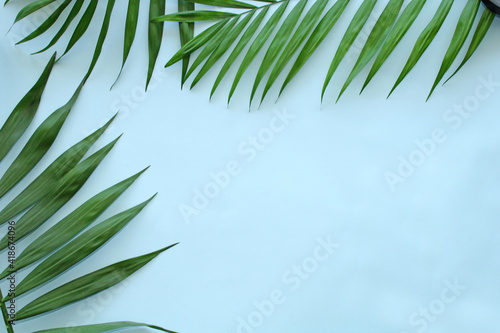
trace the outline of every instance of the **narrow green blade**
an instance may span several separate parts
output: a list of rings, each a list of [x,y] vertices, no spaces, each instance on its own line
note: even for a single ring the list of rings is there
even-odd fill
[[[191,86],[191,90],[208,71],[222,56],[231,46],[247,25],[251,19],[255,12],[256,11],[251,11],[232,29],[217,47],[205,63],[193,81]]]
[[[342,39],[334,57],[327,73],[323,87],[321,96],[321,100],[323,100],[326,89],[330,82],[340,63],[343,59],[359,34],[366,23],[372,12],[378,0],[364,0],[360,7],[355,14],[344,35]]]
[[[33,169],[51,147],[78,97],[83,86],[83,81],[79,86],[74,94],[66,104],[54,112],[39,126],[21,152],[4,174],[0,180],[0,199]]]
[[[208,41],[205,46],[200,53],[193,62],[187,72],[185,78],[186,81],[197,67],[206,59],[210,56],[223,41],[233,28],[238,20],[238,17],[234,17],[236,18],[231,19],[228,24],[227,24],[216,33],[211,40]],[[184,84],[185,81],[181,83]]]
[[[453,63],[466,40],[472,28],[476,16],[478,12],[481,0],[469,0],[466,5],[461,15],[451,42],[438,73],[427,99],[428,100],[437,86]]]
[[[32,121],[40,103],[41,98],[55,61],[56,54],[54,53],[37,82],[21,100],[14,109],[0,130],[0,163],[13,146],[24,133]]]
[[[32,232],[41,225],[71,199],[85,183],[93,172],[117,142],[118,138],[113,141],[80,163],[73,169],[67,173],[53,189],[43,198],[24,214],[16,223],[16,233],[15,238],[17,241],[23,238]],[[0,241],[0,251],[8,247],[9,239],[7,234]]]
[[[108,0],[108,1],[104,18],[100,33],[98,39],[94,54],[92,59],[91,64],[85,77],[86,79],[89,77],[93,70],[101,53],[104,42],[105,41],[109,26],[111,16],[114,6],[116,0]]]
[[[405,35],[416,19],[421,12],[427,0],[413,0],[405,9],[389,34],[376,59],[363,86],[361,92],[363,91],[399,43]]]
[[[166,0],[150,0],[149,17],[150,21],[148,25],[148,46],[149,62],[146,83],[146,90],[150,83],[159,53],[161,47],[163,31],[164,26],[163,22],[154,22],[153,19],[165,14],[165,8]]]
[[[102,333],[124,328],[139,327],[146,327],[157,330],[169,333],[177,333],[157,326],[142,323],[130,322],[113,322],[111,323],[107,323],[91,325],[72,327],[58,328],[36,331],[33,333],[68,333],[68,331],[75,333]]]
[[[199,34],[191,40],[178,51],[167,63],[164,67],[169,67],[183,59],[186,56],[191,54],[209,42],[229,21],[229,18],[218,23],[213,25]]]
[[[122,64],[118,75],[113,85],[117,82],[122,72],[129,55],[136,33],[138,20],[140,0],[129,0],[125,26],[123,55]]]
[[[38,1],[33,1],[21,9],[15,19],[14,24],[21,20],[27,16],[54,2],[56,0],[36,0]]]
[[[39,36],[45,32],[55,23],[62,13],[71,2],[71,0],[66,0],[62,3],[61,3],[55,11],[36,29],[22,40],[16,43],[16,45],[26,42],[35,38]]]
[[[396,20],[404,2],[403,0],[390,0],[381,15],[377,21],[368,38],[355,65],[341,90],[337,99],[338,101],[352,81],[375,55],[383,43],[391,28]]]
[[[253,9],[258,8],[255,6],[244,2],[233,0],[186,0],[193,3],[195,3],[205,5],[220,7],[230,8],[243,9]]]
[[[105,190],[91,198],[44,233],[27,246],[27,247],[16,259],[15,265],[16,270],[20,270],[28,266],[49,254],[67,242],[88,226],[94,221],[114,202],[128,189],[145,170],[143,170],[135,175]],[[0,276],[0,280],[7,276],[11,270],[5,269]]]
[[[0,213],[0,224],[4,223],[21,213],[47,195],[68,172],[73,169],[99,137],[103,134],[116,116],[102,127],[72,147],[67,150],[53,162],[27,187],[14,199],[6,205]]]
[[[89,256],[106,243],[112,237],[125,227],[151,200],[152,198],[142,203],[110,218],[93,227],[79,236],[46,259],[29,273],[16,287],[15,298],[27,292],[30,291],[58,276]],[[7,297],[2,301],[6,302],[13,297]],[[18,269],[16,262],[15,268]]]
[[[151,253],[116,263],[71,281],[41,296],[19,310],[16,316],[17,321],[22,320],[44,313],[58,309],[64,306],[86,298],[114,286],[128,277],[148,263],[162,252],[176,245],[176,244]]]
[[[83,35],[85,33],[89,26],[96,9],[98,1],[96,0],[91,0],[88,6],[76,27],[73,33],[63,54],[61,57],[68,53],[69,51]]]
[[[404,67],[395,84],[388,95],[388,98],[418,62],[423,54],[427,49],[439,31],[449,13],[454,2],[454,0],[442,0],[433,18],[420,35]]]
[[[181,47],[183,47],[190,41],[194,38],[194,22],[179,22],[179,31]],[[178,12],[195,11],[195,4],[191,2],[183,0],[178,0]],[[181,82],[185,81],[185,76],[189,67],[190,55],[186,55],[182,61],[182,67]]]
[[[274,38],[270,45],[262,63],[256,76],[252,90],[249,104],[251,105],[257,89],[264,76],[280,53],[288,40],[300,17],[307,3],[307,0],[300,0],[295,6],[286,18]]]
[[[350,0],[339,0],[329,10],[317,26],[304,46],[287,76],[280,90],[280,95],[289,82],[290,82],[322,42],[327,36],[333,28],[335,24],[342,14]]]
[[[174,22],[188,22],[211,21],[216,21],[237,16],[237,14],[228,12],[213,11],[203,10],[196,10],[192,11],[188,11],[172,14],[165,15],[157,17],[152,20],[154,22],[163,22],[167,21]]]
[[[315,26],[329,1],[327,0],[317,0],[304,17],[279,58],[270,74],[270,75],[264,89],[261,99],[261,104],[268,92],[288,62],[297,51]],[[335,5],[339,5],[338,1]],[[342,3],[346,3],[344,0]]]
[[[470,45],[466,54],[462,62],[453,74],[447,79],[445,83],[451,79],[467,62],[472,56],[475,52],[483,40],[490,28],[496,15],[496,14],[487,8],[485,8],[482,16],[479,22]]]
[[[74,5],[65,21],[61,27],[46,47],[37,52],[33,53],[34,54],[42,53],[54,45],[60,38],[64,33],[80,11],[83,5],[84,0],[76,0],[75,2],[74,0]]]
[[[211,92],[210,99],[219,85],[221,81],[231,66],[239,55],[250,41],[251,39],[262,22],[268,11],[270,6],[264,6],[256,18],[252,22],[248,28],[243,35],[231,54],[226,61],[216,79]]]
[[[244,73],[255,57],[262,48],[276,27],[278,23],[283,15],[290,1],[286,0],[280,6],[274,13],[264,26],[253,42],[243,60],[239,68],[232,85],[228,98],[228,105],[240,80]]]

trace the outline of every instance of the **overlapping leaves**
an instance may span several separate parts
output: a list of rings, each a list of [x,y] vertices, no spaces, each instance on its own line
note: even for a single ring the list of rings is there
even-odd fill
[[[56,278],[94,253],[121,230],[144,209],[154,196],[135,206],[98,223],[99,216],[129,188],[145,170],[138,173],[97,194],[36,238],[19,254],[9,256],[9,264],[0,275],[0,280],[6,279],[13,273],[33,265],[34,269],[18,283],[14,291],[4,295],[0,292],[0,306],[8,333],[14,333],[14,327],[7,311],[6,304]],[[85,183],[116,143],[117,138],[85,159],[86,153],[102,135],[113,119],[108,123],[67,150],[56,159],[29,185],[16,197],[7,203],[2,202],[3,209],[0,213],[0,224],[8,224],[7,233],[0,241],[0,249],[14,254],[18,242],[31,233],[35,232],[72,198]],[[14,320],[19,321],[52,311],[96,294],[121,282],[174,244],[154,252],[115,263],[75,279],[48,292],[32,301],[17,311]],[[29,173],[34,172],[37,164],[50,149],[76,102],[86,80],[87,75],[68,102],[54,112],[39,126],[0,179],[0,199],[17,185]],[[55,60],[55,53],[38,81],[15,108],[0,131],[0,148],[2,159],[13,152],[15,143],[27,130],[35,115]],[[166,332],[172,332],[157,326],[131,322],[116,322],[71,328],[75,332],[105,332],[121,328],[144,326]],[[58,332],[69,328],[44,330],[44,332]]]
[[[368,36],[355,64],[339,91],[339,98],[371,61],[375,59],[361,90],[369,85],[417,19],[425,6],[437,6],[435,16],[431,18],[417,39],[407,61],[390,93],[397,87],[417,64],[445,23],[456,27],[438,74],[430,90],[430,96],[452,66],[469,35],[474,31],[467,53],[455,73],[471,58],[492,25],[495,16],[489,9],[484,8],[481,20],[476,20],[481,10],[481,0],[468,0],[462,3],[451,0],[442,0],[437,3],[424,0],[388,0],[384,2],[376,0],[363,0],[345,31],[336,25],[348,6],[353,6],[354,1],[346,0],[267,0],[254,1],[222,0],[178,0],[178,12],[165,14],[165,0],[149,0],[148,33],[149,64],[146,79],[146,87],[151,78],[163,39],[163,23],[169,21],[179,23],[181,49],[167,62],[166,68],[182,60],[181,84],[185,83],[190,77],[194,77],[190,87],[195,86],[210,71],[220,67],[215,65],[225,59],[213,85],[210,96],[214,94],[233,66],[238,66],[228,96],[228,102],[232,98],[239,83],[260,52],[264,54],[253,80],[250,102],[260,93],[260,102],[280,80],[285,77],[281,84],[280,95],[331,32],[343,36],[341,42],[332,53],[331,65],[323,70],[325,77],[321,94],[322,98],[328,90],[336,70],[363,29],[367,30]],[[79,0],[69,3],[65,1],[56,5],[50,0],[37,0],[21,9],[14,22],[18,22],[33,12],[49,5],[54,6],[53,12],[39,28],[20,42],[25,42],[46,32],[56,21],[66,17],[61,27],[47,47],[56,43],[80,11],[84,10],[64,52],[66,54],[84,34],[95,16],[96,1],[86,2]],[[139,0],[129,0],[124,35],[122,70],[128,58],[139,22]],[[115,0],[107,0],[107,6],[89,75],[101,51]],[[464,6],[457,23],[447,20],[453,5]],[[214,23],[195,36],[195,25],[201,21]],[[382,9],[380,16],[375,13],[377,8]],[[190,59],[194,54],[196,59],[190,64]],[[238,61],[240,53],[244,55],[242,60]],[[200,10],[194,7],[203,6]],[[291,67],[286,65],[292,61]]]

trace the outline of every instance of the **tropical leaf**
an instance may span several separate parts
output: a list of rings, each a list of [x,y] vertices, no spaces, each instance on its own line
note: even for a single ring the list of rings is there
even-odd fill
[[[45,232],[30,244],[27,247],[16,259],[16,269],[20,270],[28,266],[49,254],[67,242],[93,222],[134,183],[137,179],[145,170],[143,170],[135,175],[101,192],[90,199]],[[0,279],[5,278],[9,273],[9,269],[5,269],[0,275]]]
[[[484,10],[483,14],[479,22],[470,45],[464,58],[462,62],[458,67],[454,73],[447,79],[445,83],[448,81],[465,65],[475,52],[483,40],[487,33],[490,29],[492,24],[495,17],[495,13],[489,10]]]
[[[77,99],[83,87],[83,81],[70,100],[63,106],[54,112],[39,126],[21,152],[0,179],[0,199],[17,184],[20,180],[24,178],[43,157],[52,145]]]
[[[437,10],[433,18],[420,35],[402,71],[390,92],[389,97],[417,63],[434,39],[441,28],[452,7],[454,0],[443,0]]]
[[[456,58],[460,50],[464,44],[469,33],[472,27],[481,2],[481,0],[468,0],[468,1],[461,15],[454,34],[451,42],[433,85],[427,99],[429,99],[435,89]]]
[[[402,39],[418,16],[423,8],[427,0],[412,0],[405,9],[395,24],[394,27],[389,34],[380,51],[373,65],[363,86],[362,91],[364,90],[369,83]]]
[[[146,327],[165,332],[170,333],[177,333],[157,326],[142,323],[128,322],[114,322],[112,323],[107,323],[74,327],[57,328],[53,329],[41,330],[33,333],[67,333],[69,329],[72,333],[102,333],[124,328],[141,327]]]
[[[8,333],[14,333],[14,326],[6,307],[6,302],[14,303],[17,298],[49,281],[57,278],[103,246],[145,208],[154,196],[142,203],[113,216],[80,233],[96,220],[120,195],[126,191],[145,170],[140,172],[97,194],[29,244],[17,259],[12,259],[16,248],[16,243],[45,223],[50,217],[70,200],[88,180],[92,173],[113,147],[118,138],[85,159],[80,161],[113,120],[114,116],[108,123],[66,151],[53,162],[28,186],[16,197],[6,204],[0,215],[2,223],[8,222],[7,232],[0,242],[0,249],[8,249],[9,261],[8,267],[0,274],[0,278],[4,278],[15,272],[32,264],[45,257],[21,282],[4,297],[0,289],[0,309]],[[83,276],[50,291],[33,301],[16,313],[15,320],[20,320],[57,309],[90,296],[115,285],[129,276],[174,244],[155,252],[116,263]],[[0,179],[0,198],[19,183],[29,172],[33,171],[38,163],[52,146],[71,110],[75,104],[96,61],[93,61],[88,73],[67,103],[52,113],[33,133],[27,143]],[[14,109],[0,131],[2,158],[12,149],[15,143],[26,131],[35,114],[55,60],[55,53],[37,82]],[[158,326],[124,321],[120,322],[84,326],[76,328],[82,332],[103,332],[120,328],[143,326],[172,333]],[[110,20],[104,20],[94,58],[98,59]],[[110,0],[105,14],[109,19],[115,0]],[[17,221],[9,220],[26,211]]]
[[[157,17],[161,16],[165,14],[165,0],[150,0],[149,17],[150,21],[148,25],[148,39],[149,61],[147,77],[146,82],[146,91],[150,82],[156,63],[161,46],[162,41],[163,29],[163,22],[154,22],[153,20]]]
[[[131,221],[152,199],[152,198],[143,203],[104,221],[90,229],[66,245],[46,259],[27,275],[16,287],[16,297],[17,297],[47,282],[61,274],[90,255],[104,244]],[[13,297],[5,297],[4,302],[9,300]],[[16,269],[20,269],[19,268],[16,261]]]
[[[194,22],[179,22],[179,31],[180,37],[181,47],[185,46],[189,41],[193,39],[194,35]],[[193,11],[195,10],[195,5],[193,2],[182,0],[178,0],[178,13]],[[189,65],[190,56],[188,55],[183,58],[182,63],[181,83],[185,81],[185,76],[187,72]]]
[[[56,53],[51,58],[37,82],[16,106],[5,123],[0,130],[0,163],[13,146],[24,133],[32,121],[40,103],[41,97],[47,82],[55,61]]]
[[[341,90],[337,99],[338,101],[352,81],[375,55],[389,33],[392,26],[396,20],[403,4],[403,0],[390,0],[389,2],[380,16],[370,34],[363,48],[355,65]]]
[[[343,37],[333,59],[326,76],[321,95],[321,100],[323,100],[326,89],[338,67],[365,25],[371,14],[378,0],[365,0],[359,8],[354,16]]]
[[[112,287],[125,279],[144,266],[161,253],[178,244],[174,244],[151,253],[122,261],[108,266],[71,281],[47,293],[34,300],[19,310],[15,318],[20,321],[37,315],[58,309],[64,306],[86,298]]]
[[[228,96],[229,103],[243,75],[261,50],[265,49],[265,54],[259,65],[250,94],[250,105],[265,77],[269,75],[263,88],[261,102],[275,84],[281,84],[279,95],[329,36],[336,23],[342,16],[349,0],[288,1],[192,0],[177,0],[178,10],[173,13],[165,13],[165,0],[150,0],[148,19],[148,46],[149,62],[146,80],[146,89],[150,81],[159,55],[163,37],[163,24],[168,21],[179,22],[180,48],[167,63],[166,68],[182,60],[181,71],[181,87],[193,73],[201,67],[190,86],[195,86],[229,52],[228,57],[219,71],[211,90],[210,97],[216,92],[223,78],[227,76],[232,66],[238,66]],[[338,99],[373,58],[375,59],[364,82],[361,92],[367,87],[412,26],[428,1],[424,0],[411,0],[402,11],[404,0],[387,0],[381,14],[374,18],[375,25],[363,46],[355,64],[340,90]],[[375,16],[374,8],[378,0],[363,0],[343,35],[341,42],[333,51],[334,56],[326,73],[321,95],[321,101],[336,71],[371,16]],[[452,65],[471,30],[482,0],[469,0],[456,24],[456,30],[431,90],[431,95]],[[419,60],[439,32],[455,2],[451,0],[441,0],[435,16],[423,30],[415,44],[408,60],[389,95],[406,77]],[[47,30],[60,17],[66,16],[65,21],[47,46],[39,52],[45,51],[59,40],[82,9],[84,0],[76,0],[71,3],[66,0],[54,7],[51,15],[32,33],[19,42],[24,42],[36,38]],[[125,19],[123,51],[118,77],[122,72],[131,50],[140,21],[138,0],[129,0]],[[71,36],[63,56],[83,37],[95,15],[97,0],[90,0]],[[491,26],[495,15],[486,7],[467,53],[457,71],[471,58]],[[102,19],[101,30],[86,78],[90,75],[102,51],[115,1],[108,0],[106,12]],[[22,8],[16,18],[15,23],[49,4],[54,0],[37,0]],[[211,25],[195,36],[195,26],[201,22],[214,21]],[[296,56],[292,66],[282,82],[278,82],[287,65]],[[190,57],[197,50],[201,51],[190,65]],[[206,6],[201,10],[196,10],[195,4]],[[73,6],[69,13],[65,13],[65,7]],[[238,65],[238,56],[243,53],[243,58]],[[303,15],[309,2],[312,7]],[[288,6],[294,6],[289,12],[284,13]]]

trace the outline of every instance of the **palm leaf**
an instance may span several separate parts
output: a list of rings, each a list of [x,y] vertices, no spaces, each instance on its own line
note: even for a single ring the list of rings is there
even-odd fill
[[[126,211],[116,215],[104,221],[90,229],[66,245],[46,259],[27,275],[16,287],[16,297],[34,289],[39,286],[63,273],[90,255],[108,241],[113,236],[123,228],[152,200],[152,198]],[[5,297],[4,302],[9,300],[13,297]],[[20,268],[16,262],[16,269]]]
[[[94,221],[114,202],[130,187],[145,170],[143,170],[135,175],[105,190],[91,198],[63,219],[57,223],[31,243],[27,247],[16,259],[16,269],[20,270],[28,266],[49,254],[70,240]],[[0,279],[5,278],[9,273],[9,269],[5,269],[0,275]]]
[[[418,16],[423,8],[427,0],[413,0],[405,9],[389,34],[380,51],[373,65],[363,86],[362,91],[363,91],[396,47],[407,32]]]
[[[483,13],[483,14],[479,22],[470,45],[464,58],[462,62],[458,67],[454,73],[447,79],[445,83],[448,81],[465,65],[475,52],[492,26],[493,21],[495,17],[495,13],[487,9]]]
[[[146,82],[146,91],[150,82],[156,63],[160,49],[162,41],[163,29],[163,23],[153,21],[153,19],[160,16],[165,14],[165,0],[150,0],[149,17],[150,21],[148,25],[148,39],[149,61],[147,77]]]
[[[15,302],[17,298],[62,274],[91,255],[121,230],[149,203],[152,198],[96,225],[79,235],[77,235],[98,218],[145,170],[94,196],[27,246],[19,257],[19,264],[9,257],[9,266],[0,274],[2,278],[49,255],[43,262],[35,267],[16,287],[15,294],[11,291],[4,297],[0,289],[0,308],[8,333],[14,333],[13,323],[7,311],[6,302]],[[113,119],[107,124],[62,154],[0,212],[0,220],[4,223],[27,209],[17,222],[9,221],[7,234],[0,240],[0,248],[9,248],[9,256],[17,242],[33,232],[69,201],[87,181],[93,172],[113,147],[117,139],[80,162],[89,149],[103,133]],[[119,262],[85,275],[50,291],[31,302],[16,314],[16,321],[57,309],[90,296],[115,285],[145,265],[172,245],[155,252]],[[76,101],[93,66],[66,104],[51,114],[34,132],[28,142],[0,179],[0,198],[19,183],[40,161],[52,145]],[[25,132],[36,112],[55,59],[55,53],[35,85],[14,109],[0,132],[3,139],[1,148],[5,155],[13,148],[14,144]],[[79,327],[82,332],[103,332],[115,329],[140,326],[171,332],[158,326],[129,322],[118,322]],[[104,23],[98,43],[102,44],[108,26]],[[106,15],[110,16],[113,0],[109,0]]]
[[[210,92],[211,98],[232,66],[239,66],[227,97],[230,101],[240,80],[260,50],[265,48],[265,55],[260,64],[250,94],[251,104],[263,78],[270,72],[263,89],[261,102],[278,80],[281,74],[294,56],[298,54],[290,70],[281,84],[279,95],[328,36],[338,19],[342,16],[348,0],[320,0],[313,2],[311,10],[301,17],[308,0],[296,1],[288,14],[283,13],[290,1],[190,0],[178,0],[178,12],[165,14],[165,0],[150,0],[148,22],[148,46],[149,62],[146,81],[146,89],[150,81],[159,55],[163,37],[163,22],[168,21],[179,22],[180,50],[167,62],[166,68],[182,60],[181,71],[181,87],[188,77],[204,63],[190,86],[195,86],[236,43],[235,47],[219,72]],[[413,0],[401,11],[404,0],[389,0],[371,32],[354,67],[340,90],[339,98],[371,59],[376,58],[360,91],[365,89],[412,26],[426,4],[427,0]],[[350,23],[334,53],[334,57],[327,72],[321,95],[322,100],[335,72],[372,14],[378,0],[363,0]],[[415,44],[408,60],[389,95],[406,77],[439,32],[453,5],[454,0],[441,0],[435,16],[423,30]],[[430,93],[432,93],[451,66],[471,30],[481,1],[469,0],[458,20],[456,30]],[[31,34],[19,42],[25,42],[41,35],[60,17],[66,15],[66,19],[44,51],[56,43],[68,28],[82,8],[84,0],[76,0],[69,14],[64,14],[64,9],[71,4],[65,0],[55,8],[50,16]],[[140,19],[138,0],[129,0],[125,19],[123,53],[118,78],[122,72],[131,50]],[[457,72],[471,58],[491,26],[494,16],[490,9],[485,9],[465,58],[458,67]],[[90,0],[65,49],[63,56],[82,38],[94,17],[97,1]],[[101,25],[101,30],[87,76],[92,72],[100,55],[108,28],[114,0],[108,0],[108,6]],[[45,7],[54,0],[37,0],[22,8],[16,18],[16,22]],[[194,34],[196,21],[216,21],[198,34]],[[200,48],[200,54],[190,66],[190,56]],[[238,55],[248,48],[241,62],[237,64]],[[195,3],[210,7],[203,10],[196,10]],[[266,13],[274,7],[274,12],[268,19]],[[265,45],[277,28],[278,30],[269,44]]]
[[[359,8],[350,23],[342,39],[333,59],[326,76],[321,95],[321,100],[323,100],[326,89],[338,67],[366,23],[372,12],[378,0],[365,0]]]
[[[433,18],[423,31],[418,38],[412,51],[402,71],[390,92],[389,97],[413,68],[434,39],[441,28],[452,7],[454,0],[443,0],[437,10]]]
[[[179,22],[179,31],[181,46],[182,47],[188,43],[189,41],[193,39],[194,35],[194,22]],[[178,0],[178,12],[195,11],[195,3],[183,0]],[[182,66],[181,81],[184,82],[185,80],[185,76],[187,72],[189,65],[190,56],[188,55],[183,58],[182,62]]]
[[[390,0],[377,21],[368,38],[354,67],[342,88],[336,101],[338,101],[352,81],[375,55],[384,41],[396,19],[400,11],[403,4],[403,0]]]
[[[460,50],[464,44],[473,24],[481,2],[480,0],[468,0],[467,4],[464,9],[461,15],[454,34],[451,42],[433,85],[427,99],[429,99],[435,89],[456,58]]]
[[[86,298],[114,286],[128,277],[148,263],[153,259],[166,250],[176,245],[174,244],[151,253],[122,261],[108,266],[71,281],[47,293],[34,300],[19,310],[16,316],[17,320],[22,320],[44,313],[58,309],[64,306]]]
[[[27,129],[34,117],[40,103],[41,97],[54,64],[56,55],[54,54],[48,63],[39,79],[30,90],[16,106],[5,123],[0,130],[0,163],[10,150]]]
[[[141,327],[146,327],[165,332],[170,333],[177,333],[157,326],[142,323],[128,322],[114,322],[112,323],[107,323],[101,324],[72,327],[59,328],[44,330],[37,331],[33,333],[67,333],[69,329],[72,333],[102,333],[124,328]]]

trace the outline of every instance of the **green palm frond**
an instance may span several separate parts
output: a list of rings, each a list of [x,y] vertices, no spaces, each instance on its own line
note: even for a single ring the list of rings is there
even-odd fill
[[[7,224],[7,232],[0,240],[0,250],[6,250],[9,264],[0,272],[0,281],[9,279],[19,271],[34,266],[31,272],[4,295],[0,289],[0,307],[7,332],[14,333],[14,322],[20,321],[58,309],[96,294],[121,282],[166,250],[172,248],[174,244],[154,252],[115,263],[75,279],[42,295],[15,312],[10,311],[10,306],[25,294],[58,277],[96,252],[143,210],[155,195],[140,204],[97,223],[99,216],[129,188],[147,168],[99,193],[87,201],[28,244],[21,253],[17,253],[17,244],[30,234],[35,233],[60,209],[75,196],[116,143],[118,138],[85,159],[86,154],[111,123],[112,118],[108,123],[64,152],[15,198],[6,204],[0,213],[0,224]],[[32,172],[50,149],[77,100],[87,77],[84,78],[68,102],[54,112],[39,126],[0,179],[0,200],[17,185],[28,173]],[[54,54],[39,79],[14,109],[0,131],[0,150],[2,159],[12,152],[15,143],[24,135],[35,116],[56,58]],[[75,332],[105,332],[121,328],[143,326],[166,332],[173,332],[157,326],[131,322],[116,322],[71,328]],[[46,330],[42,332],[60,332],[69,328]]]
[[[211,98],[234,65],[239,67],[233,79],[228,97],[230,101],[242,77],[260,52],[264,54],[254,78],[250,98],[250,104],[259,90],[261,103],[274,85],[281,84],[280,95],[312,55],[333,32],[344,36],[334,52],[325,77],[320,99],[323,98],[338,67],[360,33],[365,28],[370,17],[375,17],[376,21],[353,68],[341,87],[338,98],[374,59],[361,91],[369,85],[425,8],[432,3],[425,0],[387,0],[380,15],[376,16],[374,8],[381,4],[376,0],[363,0],[344,32],[336,24],[353,1],[345,0],[282,0],[278,1],[200,0],[177,0],[178,12],[165,14],[165,0],[150,0],[148,18],[148,43],[149,63],[146,76],[146,88],[152,76],[162,43],[164,22],[178,22],[181,47],[167,63],[166,68],[181,61],[181,86],[192,76],[191,88],[204,78],[207,73],[214,70],[216,63],[226,59],[211,89]],[[461,69],[478,48],[493,23],[495,15],[491,10],[491,3],[481,7],[481,0],[469,0],[465,2],[456,2],[456,6],[464,5],[461,15],[456,22],[446,22],[450,12],[455,4],[455,0],[441,0],[435,13],[416,40],[406,63],[389,94],[395,90],[415,66],[438,34],[444,24],[455,26],[455,31],[434,82],[430,87],[429,98],[452,66],[473,30],[474,34],[466,55],[448,79]],[[58,20],[65,20],[43,51],[54,45],[66,31],[79,12],[84,12],[72,33],[63,55],[69,52],[85,33],[94,17],[98,1],[90,0],[87,4],[82,0],[64,1],[55,6],[50,16],[31,34],[19,42],[26,42],[43,34]],[[135,38],[135,34],[140,20],[138,0],[129,0],[124,29],[123,57],[118,72],[122,72]],[[100,55],[116,0],[107,0],[106,12],[101,24],[101,30],[87,76],[91,73]],[[54,2],[49,0],[37,0],[20,9],[14,23]],[[209,21],[213,23],[198,34],[194,33],[196,24]],[[241,53],[246,54],[239,63],[237,58]],[[190,63],[191,56],[196,56],[194,61]],[[282,74],[286,79],[279,83]],[[482,16],[475,25],[478,15]],[[197,5],[204,7],[196,10]],[[292,61],[291,67],[286,65]]]

